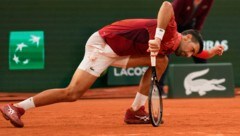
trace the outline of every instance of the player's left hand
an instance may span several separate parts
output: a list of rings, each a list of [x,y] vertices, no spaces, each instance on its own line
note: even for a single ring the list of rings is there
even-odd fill
[[[212,52],[216,55],[221,56],[223,54],[224,48],[222,45],[218,45],[212,48]]]

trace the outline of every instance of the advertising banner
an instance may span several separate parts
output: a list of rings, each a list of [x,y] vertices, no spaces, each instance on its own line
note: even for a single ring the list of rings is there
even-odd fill
[[[9,52],[9,66],[10,70],[37,69],[43,69],[44,67],[44,35],[42,31],[21,31],[17,32],[10,32]]]
[[[169,72],[168,76],[169,82],[169,88],[168,97],[171,98],[179,98],[200,97],[233,97],[234,95],[234,83],[232,65],[231,63],[210,63],[206,64],[171,64],[169,67]]]
[[[139,82],[141,78],[141,77],[147,69],[149,67],[139,67],[123,69],[123,68],[110,67],[108,70],[108,85],[135,85],[139,84]]]

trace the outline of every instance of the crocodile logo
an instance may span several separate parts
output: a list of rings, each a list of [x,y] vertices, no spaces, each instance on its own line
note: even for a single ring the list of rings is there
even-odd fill
[[[226,89],[226,87],[222,85],[219,85],[224,82],[225,82],[225,78],[218,79],[214,79],[208,80],[209,79],[199,78],[199,77],[204,75],[208,73],[209,72],[209,68],[199,71],[193,72],[187,75],[184,80],[184,86],[186,95],[189,95],[193,93],[191,92],[197,92],[200,96],[204,96],[208,92],[216,90],[217,91],[225,91]],[[199,79],[196,79],[197,78]]]

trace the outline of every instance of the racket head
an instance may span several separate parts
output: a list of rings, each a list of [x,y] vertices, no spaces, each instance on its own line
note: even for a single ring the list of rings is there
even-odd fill
[[[151,83],[149,94],[149,98],[148,101],[149,99],[148,105],[149,103],[149,114],[151,122],[154,127],[156,127],[160,125],[162,121],[162,117],[163,109],[162,98],[160,88],[159,88],[157,79],[156,74],[156,69],[155,72],[153,68],[152,72],[153,70],[152,74]]]

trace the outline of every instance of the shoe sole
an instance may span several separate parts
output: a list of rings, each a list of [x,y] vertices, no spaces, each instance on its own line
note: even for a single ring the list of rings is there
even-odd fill
[[[132,121],[128,120],[129,121],[124,120],[125,123],[130,124],[150,124],[150,122],[144,122],[137,120],[130,120]]]
[[[129,121],[124,120],[125,123],[130,124],[151,124],[151,122],[142,122],[135,120],[130,121],[128,120]],[[161,124],[164,124],[164,121],[162,119]]]
[[[133,121],[125,121],[126,124],[151,124],[149,122],[145,122]]]
[[[14,127],[22,128],[24,126],[22,125],[21,125],[15,122],[5,114],[2,110],[1,108],[0,110],[2,114],[5,119],[10,121],[12,125],[16,126]]]

